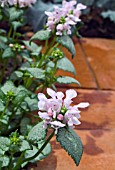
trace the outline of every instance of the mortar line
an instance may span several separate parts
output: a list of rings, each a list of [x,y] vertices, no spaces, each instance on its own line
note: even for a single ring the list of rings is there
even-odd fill
[[[70,86],[68,87],[67,85],[63,86],[65,87],[61,86],[56,85],[56,88],[63,89],[61,88],[65,89],[69,88],[74,89],[83,90],[90,90],[103,91],[109,91],[113,92],[111,91],[115,92],[115,89],[107,89],[109,88],[105,89],[107,88],[103,89],[99,89],[92,87],[78,87]]]
[[[97,79],[94,71],[87,58],[88,58],[88,57],[85,51],[84,47],[83,47],[80,39],[78,39],[78,42],[81,49],[82,55],[83,53],[82,57],[83,57],[85,61],[92,76],[96,84],[97,88],[97,89],[101,90],[100,86]]]

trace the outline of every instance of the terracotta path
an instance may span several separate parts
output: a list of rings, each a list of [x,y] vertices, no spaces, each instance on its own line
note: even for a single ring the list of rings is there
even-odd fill
[[[82,159],[79,166],[77,168],[73,161],[67,154],[64,150],[60,148],[59,144],[55,142],[55,139],[52,140],[52,144],[53,150],[52,154],[44,160],[38,163],[38,167],[34,168],[36,170],[115,170],[115,40],[95,39],[82,39],[80,43],[77,43],[76,48],[76,52],[77,52],[76,56],[72,61],[76,69],[77,73],[76,79],[83,85],[79,88],[75,86],[77,85],[63,86],[58,88],[64,91],[68,88],[73,88],[77,90],[78,94],[78,98],[74,100],[75,104],[81,101],[87,101],[90,103],[90,107],[86,110],[81,113],[81,120],[82,124],[75,129],[81,138],[83,142],[84,147],[84,151]],[[70,54],[65,49],[67,58],[71,58]],[[62,71],[57,73],[62,75]]]

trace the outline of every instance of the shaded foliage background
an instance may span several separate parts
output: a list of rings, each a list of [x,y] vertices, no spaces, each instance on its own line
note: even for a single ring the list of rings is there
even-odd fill
[[[85,11],[82,15],[82,20],[84,24],[85,25],[81,28],[80,33],[82,36],[89,37],[98,37],[111,38],[115,38],[115,0],[78,0],[78,2],[82,3],[86,5],[87,5],[87,9]],[[45,16],[44,11],[52,11],[55,4],[56,5],[61,6],[62,0],[38,0],[36,4],[28,10],[27,10],[26,14],[29,24],[32,25],[33,29],[36,33],[36,31],[42,29],[44,25],[46,22],[47,17]]]

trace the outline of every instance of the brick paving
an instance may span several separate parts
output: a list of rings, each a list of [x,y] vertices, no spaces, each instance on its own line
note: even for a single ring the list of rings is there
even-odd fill
[[[81,42],[76,44],[76,49],[77,53],[75,58],[72,61],[76,69],[77,73],[76,79],[83,85],[79,88],[75,85],[63,86],[59,86],[60,90],[64,91],[68,88],[74,88],[78,93],[78,98],[74,100],[75,105],[81,101],[87,101],[91,104],[89,108],[81,112],[81,120],[82,124],[75,129],[76,133],[78,133],[81,138],[83,142],[84,148],[84,152],[79,166],[77,168],[73,161],[64,150],[60,148],[59,144],[55,142],[55,139],[52,140],[53,151],[49,157],[42,161],[38,162],[38,167],[35,168],[35,170],[85,170],[115,170],[115,40],[97,39],[86,39],[86,38],[79,41]],[[66,55],[70,60],[70,54],[65,50]],[[59,70],[58,74],[66,74]]]

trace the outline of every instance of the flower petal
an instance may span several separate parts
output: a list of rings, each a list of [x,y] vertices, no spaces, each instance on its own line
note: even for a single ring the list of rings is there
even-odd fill
[[[71,118],[73,119],[73,124],[78,125],[82,123],[75,117]]]
[[[66,99],[71,99],[76,97],[77,96],[77,92],[75,90],[71,89],[70,89],[66,91]]]
[[[56,98],[56,92],[50,88],[47,88],[47,91],[48,95],[52,97],[52,98]]]
[[[79,103],[77,106],[76,104],[77,108],[85,108],[89,106],[89,103],[87,102],[83,102]]]
[[[86,9],[87,7],[81,3],[78,3],[77,7],[77,11],[78,10]]]
[[[50,122],[50,124],[55,126],[58,127],[62,127],[67,126],[59,121],[52,121],[54,122]]]
[[[46,119],[50,119],[50,118],[47,113],[48,112],[38,112],[38,114],[40,118],[45,120]]]
[[[46,96],[42,93],[38,93],[38,99],[41,100],[46,101],[47,100]]]
[[[65,95],[61,92],[57,92],[57,98],[62,100],[62,99],[64,96]]]
[[[38,105],[39,110],[43,110],[42,111],[46,110],[46,102],[42,101],[40,101],[39,100]]]

